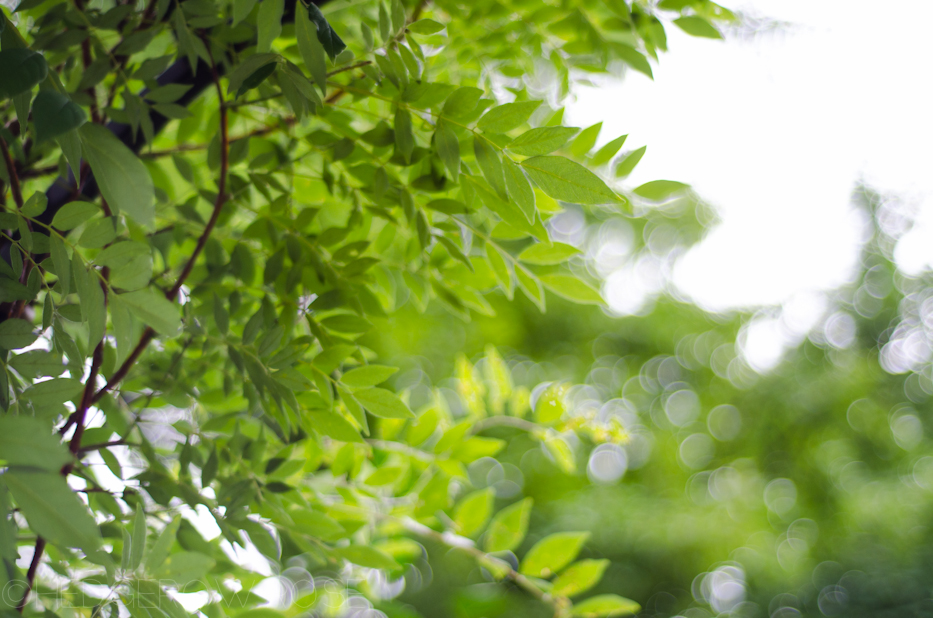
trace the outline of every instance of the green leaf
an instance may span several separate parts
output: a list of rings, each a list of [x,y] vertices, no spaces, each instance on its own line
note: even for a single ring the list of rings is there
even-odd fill
[[[653,71],[647,57],[629,45],[621,44],[621,43],[614,46],[616,52],[622,60],[632,68],[644,74],[653,80]]]
[[[125,213],[140,225],[151,226],[155,218],[155,195],[153,183],[148,171],[140,159],[105,127],[91,123],[87,123],[79,129],[85,154],[94,174],[102,195],[107,201],[113,211]]]
[[[143,323],[165,336],[172,336],[176,335],[181,326],[181,322],[177,305],[169,301],[161,294],[146,289],[112,296],[113,298],[127,306],[132,314]]]
[[[394,571],[401,568],[399,564],[392,558],[386,554],[374,548],[361,545],[350,545],[350,546],[334,549],[334,553],[338,556],[354,564],[365,567],[390,571]]]
[[[83,390],[83,385],[79,380],[67,378],[57,378],[35,384],[23,392],[21,397],[30,402],[38,409],[55,406],[78,397]]]
[[[565,127],[543,127],[529,130],[508,144],[508,150],[518,155],[529,156],[546,155],[563,147],[571,137],[577,133],[580,129]]]
[[[539,423],[548,425],[559,421],[562,417],[566,410],[563,399],[564,395],[564,389],[562,385],[558,383],[551,383],[538,398],[534,409],[535,417]]]
[[[519,254],[518,259],[526,263],[536,265],[552,265],[562,263],[575,255],[580,254],[580,250],[570,245],[557,242],[552,243],[537,243],[530,246]]]
[[[520,208],[526,219],[530,223],[534,222],[536,213],[535,204],[535,194],[530,182],[519,165],[507,156],[503,158],[504,166],[503,165],[506,187],[509,198]]]
[[[145,560],[145,569],[147,573],[152,573],[163,563],[176,539],[176,535],[180,524],[180,517],[176,517],[175,519],[165,526],[157,539],[148,553]]]
[[[414,418],[414,415],[398,396],[387,390],[379,388],[369,388],[364,390],[354,392],[353,395],[363,407],[375,416],[383,418],[394,418],[399,419]]]
[[[12,357],[10,360],[10,364],[19,374],[28,379],[33,379],[46,376],[57,377],[65,370],[60,353],[47,352],[42,350],[31,350]]]
[[[66,95],[50,90],[42,90],[35,98],[32,105],[32,114],[36,131],[36,142],[40,143],[60,136],[80,127],[86,123],[87,119],[85,112]]]
[[[406,109],[397,105],[394,120],[394,133],[397,152],[401,153],[406,163],[410,162],[412,153],[415,146],[412,124],[411,113]]]
[[[397,466],[388,466],[378,468],[363,481],[369,486],[376,487],[390,485],[396,482],[402,473],[403,469]]]
[[[536,543],[528,552],[522,560],[519,570],[522,574],[539,578],[546,578],[550,577],[565,567],[575,559],[583,545],[589,537],[589,532],[564,532],[550,535]]]
[[[544,286],[553,292],[569,300],[583,304],[603,304],[604,302],[598,291],[594,289],[574,276],[562,274],[550,274],[539,277]]]
[[[64,155],[73,173],[77,174],[77,172],[80,168],[81,155],[82,151],[80,138],[76,129],[59,136],[56,140],[61,148]]]
[[[355,351],[356,347],[348,345],[335,345],[324,350],[317,356],[313,360],[313,365],[323,374],[329,374],[333,371],[349,356]]]
[[[504,174],[502,163],[498,152],[490,141],[478,135],[474,135],[474,153],[478,164],[486,180],[501,198],[506,198],[506,190]]]
[[[571,151],[573,155],[579,158],[583,157],[592,149],[596,142],[602,126],[602,121],[585,129],[576,137],[571,145]]]
[[[437,33],[444,29],[444,25],[434,20],[428,19],[421,19],[408,25],[408,30],[416,34],[427,35]]]
[[[495,277],[501,287],[510,301],[513,296],[514,284],[512,278],[511,272],[505,259],[502,252],[490,242],[486,243],[486,256]]]
[[[153,263],[152,254],[148,245],[135,241],[121,241],[106,248],[96,257],[95,262],[111,269],[110,281],[113,287],[129,291],[139,289],[148,285],[152,276]]]
[[[328,317],[321,320],[320,324],[329,330],[338,332],[354,334],[368,332],[372,327],[372,323],[361,317],[351,314],[342,314]]]
[[[524,499],[504,509],[497,513],[490,524],[485,536],[484,547],[487,552],[509,551],[515,549],[522,541],[526,534],[533,501],[531,497]]]
[[[151,255],[151,251],[146,244],[136,241],[122,241],[113,244],[100,252],[94,260],[97,265],[113,268],[118,268],[122,264],[144,255]]]
[[[307,13],[299,10],[296,14],[295,21],[295,30],[299,52],[309,72],[322,93],[326,93],[327,68],[324,48],[318,38],[316,26],[310,20]]]
[[[58,235],[53,233],[49,236],[50,246],[50,253],[55,271],[59,278],[59,282],[55,289],[63,298],[68,295],[70,291],[71,269],[71,262],[68,256],[64,243]]]
[[[233,25],[236,25],[247,17],[255,6],[258,0],[234,0],[233,9]]]
[[[642,146],[628,154],[625,158],[616,165],[615,176],[618,178],[624,177],[630,174],[643,157],[646,151],[646,146]]]
[[[85,228],[78,240],[78,245],[87,248],[101,248],[113,241],[116,237],[115,218],[111,217],[91,221]]]
[[[52,543],[63,546],[80,548],[87,553],[92,553],[100,547],[101,540],[99,528],[87,507],[70,488],[62,475],[57,472],[52,472],[25,470],[9,470],[0,477],[4,481],[33,531]]]
[[[37,191],[27,200],[20,211],[23,216],[31,218],[39,217],[46,209],[48,204],[48,200],[45,194]]]
[[[92,203],[81,201],[74,201],[66,204],[60,209],[55,214],[52,221],[52,226],[58,230],[67,231],[77,227],[101,211],[101,207]]]
[[[215,564],[215,559],[202,553],[193,551],[182,551],[170,554],[152,574],[155,579],[164,580],[180,588],[192,582],[201,580]]]
[[[493,108],[484,114],[477,123],[477,128],[489,133],[504,133],[521,125],[528,121],[533,112],[540,106],[541,101],[526,101],[524,102],[508,103]]]
[[[480,532],[488,520],[492,512],[495,498],[495,490],[489,487],[468,494],[458,505],[453,514],[453,520],[457,527],[457,531],[461,536],[471,537]]]
[[[447,99],[443,108],[443,115],[450,118],[456,119],[467,115],[473,112],[476,108],[483,93],[481,89],[473,87],[461,87],[454,91]]]
[[[698,16],[685,16],[673,20],[673,23],[686,33],[696,37],[700,37],[716,39],[723,39],[721,33],[709,22],[703,18]]]
[[[0,458],[6,465],[32,467],[58,473],[64,465],[72,461],[73,457],[61,442],[57,434],[53,436],[48,424],[32,417],[4,415],[0,417]],[[63,369],[59,359],[59,369]]]
[[[627,134],[610,141],[597,151],[590,162],[592,166],[597,167],[610,161],[618,152],[626,140],[628,136]]]
[[[140,504],[137,508],[134,524],[132,537],[130,558],[128,568],[133,571],[141,565],[145,547],[147,533],[145,512]]]
[[[518,265],[514,270],[519,286],[525,294],[543,313],[546,309],[544,291],[540,280],[534,276],[522,266]]]
[[[388,11],[384,2],[380,1],[379,6],[379,28],[381,37],[385,45],[388,45],[392,36],[391,27]]]
[[[501,217],[512,227],[526,232],[531,235],[541,238],[547,237],[547,232],[537,219],[534,225],[529,223],[520,209],[513,203],[503,199],[487,184],[480,179],[464,174],[462,176],[480,199],[484,205]]]
[[[324,514],[308,508],[290,512],[291,517],[295,524],[292,528],[304,534],[310,534],[316,537],[328,540],[332,540],[342,538],[346,533],[345,529],[334,519]]]
[[[237,91],[236,96],[239,97],[252,89],[256,88],[274,73],[278,67],[278,62],[271,62],[257,69],[244,79]]]
[[[581,165],[563,157],[555,156],[539,156],[523,161],[522,165],[536,184],[550,197],[564,201],[582,204],[600,204],[620,201],[619,197],[597,176]]]
[[[282,27],[282,16],[284,12],[284,0],[264,0],[260,4],[257,20],[257,53],[267,53],[271,50],[272,42],[281,35]]]
[[[243,92],[259,85],[259,83],[274,71],[275,66],[280,58],[279,54],[269,53],[261,53],[251,56],[239,64],[233,72],[229,75],[228,80],[227,95],[230,96],[232,92],[238,96]],[[252,77],[259,71],[268,67],[269,65],[273,65],[271,69],[266,69],[267,71],[260,80],[249,86],[244,89],[244,84],[248,78]]]
[[[689,185],[680,182],[668,180],[656,180],[641,185],[633,190],[635,194],[647,199],[654,201],[661,201],[677,193],[680,193],[690,188]]]
[[[47,78],[48,67],[43,55],[26,48],[4,48],[0,53],[0,99],[7,99],[28,91]]]
[[[375,386],[384,382],[399,370],[397,368],[380,365],[365,365],[346,372],[340,379],[342,383],[352,388],[366,388]]]
[[[0,322],[0,348],[7,350],[13,350],[29,346],[35,342],[38,336],[34,331],[33,325],[29,322],[25,320],[17,318],[13,318]]]
[[[363,440],[359,432],[351,423],[338,413],[324,410],[308,410],[306,413],[310,426],[316,431],[333,439],[344,442],[353,442],[362,443]]]
[[[397,33],[402,31],[405,27],[406,23],[406,15],[404,6],[400,0],[391,0],[391,14],[393,31]]]
[[[317,37],[325,51],[332,61],[346,48],[346,45],[333,29],[319,8],[314,4],[308,4],[308,13],[310,20],[317,26]]]
[[[439,120],[436,126],[435,135],[435,145],[439,156],[444,163],[451,176],[452,181],[457,183],[460,167],[460,145],[456,134],[452,127],[446,122]]]
[[[629,599],[613,594],[596,595],[572,607],[571,612],[571,616],[577,616],[583,618],[596,618],[629,615],[635,614],[641,610],[640,605]]]
[[[425,204],[427,208],[449,215],[464,214],[468,214],[470,211],[466,205],[459,201],[446,198],[442,198],[440,199],[433,200]]]
[[[572,565],[562,572],[554,581],[550,593],[555,596],[571,597],[585,592],[600,582],[605,570],[610,564],[610,560],[602,559],[600,560],[582,560]]]

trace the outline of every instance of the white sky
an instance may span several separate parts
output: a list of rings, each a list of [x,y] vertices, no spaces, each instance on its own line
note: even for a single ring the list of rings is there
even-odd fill
[[[916,228],[902,240],[896,256],[902,269],[914,273],[933,262],[933,127],[928,65],[933,59],[933,3],[928,0],[890,0],[884,3],[850,0],[740,0],[727,7],[789,23],[787,28],[748,39],[729,37],[726,42],[688,37],[672,25],[668,30],[670,50],[654,68],[655,81],[631,71],[623,82],[579,92],[577,103],[568,109],[568,123],[583,127],[603,119],[602,142],[628,132],[627,150],[647,144],[647,153],[628,181],[631,187],[660,177],[688,182],[717,209],[722,222],[681,260],[673,275],[678,288],[704,307],[715,310],[781,303],[840,285],[851,275],[858,249],[861,222],[850,205],[851,192],[859,179],[916,203],[920,211]]]

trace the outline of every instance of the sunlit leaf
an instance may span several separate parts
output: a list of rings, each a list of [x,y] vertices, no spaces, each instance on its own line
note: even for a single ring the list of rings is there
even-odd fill
[[[574,560],[589,536],[587,532],[566,532],[549,535],[535,544],[524,556],[520,565],[520,573],[534,577],[550,577]]]
[[[528,159],[521,163],[533,181],[549,196],[559,200],[583,204],[598,204],[621,201],[619,197],[597,176],[578,163],[560,156],[541,156]]]
[[[578,616],[582,618],[594,618],[630,615],[634,614],[640,611],[640,605],[626,598],[613,594],[604,594],[592,597],[574,605],[571,611],[571,616]]]
[[[524,499],[498,512],[492,520],[485,535],[484,547],[487,552],[507,551],[515,549],[522,541],[526,535],[532,504],[532,498],[524,498]]]

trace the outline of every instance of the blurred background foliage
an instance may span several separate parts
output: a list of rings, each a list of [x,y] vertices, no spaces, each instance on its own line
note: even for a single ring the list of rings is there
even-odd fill
[[[509,498],[518,487],[537,504],[524,548],[557,529],[587,530],[593,534],[584,556],[612,560],[598,591],[613,591],[641,602],[644,615],[698,618],[727,613],[744,616],[919,616],[933,613],[929,516],[933,503],[933,451],[924,433],[933,392],[929,359],[933,312],[931,277],[909,278],[899,272],[892,258],[893,246],[910,224],[897,199],[861,186],[852,193],[853,206],[865,214],[865,240],[858,269],[847,286],[829,293],[829,305],[819,324],[772,369],[759,374],[745,360],[743,343],[749,322],[779,310],[713,315],[677,298],[674,290],[655,299],[641,315],[615,318],[598,308],[552,302],[544,315],[528,301],[494,303],[498,316],[463,322],[436,308],[420,313],[410,303],[373,332],[368,344],[406,369],[396,386],[411,389],[413,401],[432,386],[456,388],[453,349],[483,368],[486,345],[497,346],[511,367],[515,382],[536,396],[550,382],[571,382],[569,414],[620,419],[629,442],[581,450],[576,473],[566,473],[542,446],[513,429],[499,428],[492,434],[510,442],[500,461],[480,460],[469,468],[475,485],[493,484],[501,498]],[[687,195],[659,207],[644,207],[622,227],[574,210],[551,222],[552,231],[584,249],[575,267],[597,273],[609,238],[627,237],[631,242],[620,261],[673,260],[712,220],[696,195]],[[507,591],[484,584],[474,564],[451,555],[434,565],[431,593],[408,591],[402,596],[431,615],[523,615]],[[468,578],[476,582],[452,600],[443,593],[444,586]],[[653,232],[666,226],[679,232],[677,240],[652,246]]]

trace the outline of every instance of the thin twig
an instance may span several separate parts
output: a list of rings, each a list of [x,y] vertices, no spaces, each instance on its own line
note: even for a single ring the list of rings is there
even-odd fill
[[[473,546],[471,541],[462,537],[451,536],[436,531],[411,519],[406,519],[401,521],[408,531],[420,537],[430,539],[449,547],[463,551],[471,556],[482,564],[488,561],[496,561],[496,565],[501,568],[505,578],[511,581],[535,598],[556,608],[561,604],[561,600],[546,593],[527,577],[513,569],[508,563]],[[452,542],[455,538],[465,542]]]
[[[223,207],[227,200],[226,184],[229,167],[229,151],[228,116],[218,71],[212,58],[212,68],[214,81],[220,104],[221,156],[220,174],[218,182],[218,190],[212,214],[197,242],[196,246],[175,283],[165,295],[169,301],[174,301],[192,270],[218,220]],[[91,399],[91,403],[95,403],[122,381],[156,334],[152,327],[147,327],[135,348],[108,381]]]
[[[41,537],[37,537],[34,548],[34,552],[27,572],[26,585],[27,586],[21,599],[16,608],[17,612],[22,614],[31,592],[34,585],[36,574],[46,543],[45,539]]]
[[[19,180],[15,164],[10,154],[7,142],[0,137],[0,146],[9,177],[9,182],[14,202],[17,206],[20,210],[24,204]]]
[[[140,446],[137,444],[128,442],[123,439],[116,440],[102,443],[99,443],[83,446],[78,449],[78,453],[81,454],[115,446]]]

